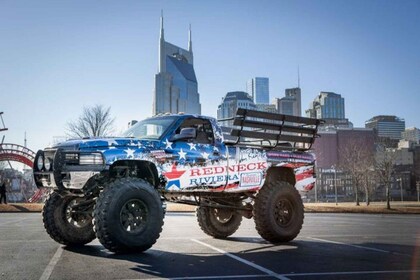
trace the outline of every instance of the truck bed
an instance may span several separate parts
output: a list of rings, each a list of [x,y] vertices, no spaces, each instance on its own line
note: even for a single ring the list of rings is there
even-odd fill
[[[315,140],[318,136],[317,132],[318,126],[324,122],[319,119],[308,118],[274,113],[264,112],[239,108],[235,117],[228,120],[233,120],[234,128],[231,129],[229,135],[224,134],[226,146],[239,146],[258,147],[269,150],[292,150],[305,151],[310,149]],[[225,127],[225,132],[227,131]]]

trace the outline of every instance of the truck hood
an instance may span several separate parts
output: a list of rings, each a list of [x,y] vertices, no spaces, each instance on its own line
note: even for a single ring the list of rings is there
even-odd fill
[[[66,150],[97,150],[118,148],[129,147],[135,147],[142,148],[140,147],[154,148],[160,142],[157,140],[142,140],[131,138],[116,137],[114,138],[97,138],[79,139],[71,140],[57,144],[54,148],[62,148]]]

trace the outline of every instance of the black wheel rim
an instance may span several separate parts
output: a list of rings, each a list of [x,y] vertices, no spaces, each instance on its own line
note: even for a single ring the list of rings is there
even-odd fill
[[[79,203],[81,199],[75,198],[70,201],[67,205],[65,212],[67,222],[72,226],[78,228],[82,228],[90,224],[92,219],[90,215],[82,213],[78,213],[78,212],[73,210],[73,207]]]
[[[277,224],[282,227],[288,226],[292,220],[293,212],[293,207],[290,201],[286,199],[281,199],[276,203],[275,208],[275,219]]]
[[[222,224],[228,223],[232,218],[233,214],[234,213],[230,210],[224,209],[220,209],[214,208],[213,210],[213,214],[218,222]]]
[[[122,208],[120,214],[120,221],[121,225],[126,232],[134,234],[138,233],[143,231],[146,226],[147,222],[148,213],[148,209],[144,202],[138,199],[132,199],[125,203]]]

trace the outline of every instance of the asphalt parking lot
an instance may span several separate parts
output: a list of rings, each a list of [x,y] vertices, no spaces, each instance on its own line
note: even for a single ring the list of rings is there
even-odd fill
[[[260,238],[255,230],[253,221],[245,219],[240,228],[233,236],[226,240],[213,239],[202,233],[197,224],[194,213],[167,213],[165,224],[161,237],[152,249],[140,254],[118,255],[109,252],[96,240],[81,248],[67,248],[56,243],[45,233],[40,213],[0,213],[0,279],[187,279],[420,279],[420,215],[380,215],[346,214],[306,214],[304,227],[297,239],[290,243],[273,245]]]

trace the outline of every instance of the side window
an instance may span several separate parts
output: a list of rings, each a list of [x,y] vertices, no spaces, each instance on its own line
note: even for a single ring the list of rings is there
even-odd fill
[[[186,128],[191,127],[196,128],[197,132],[197,137],[192,141],[199,144],[213,144],[214,142],[214,136],[211,124],[209,120],[197,118],[191,118],[185,120],[178,129],[177,134],[182,128]]]

